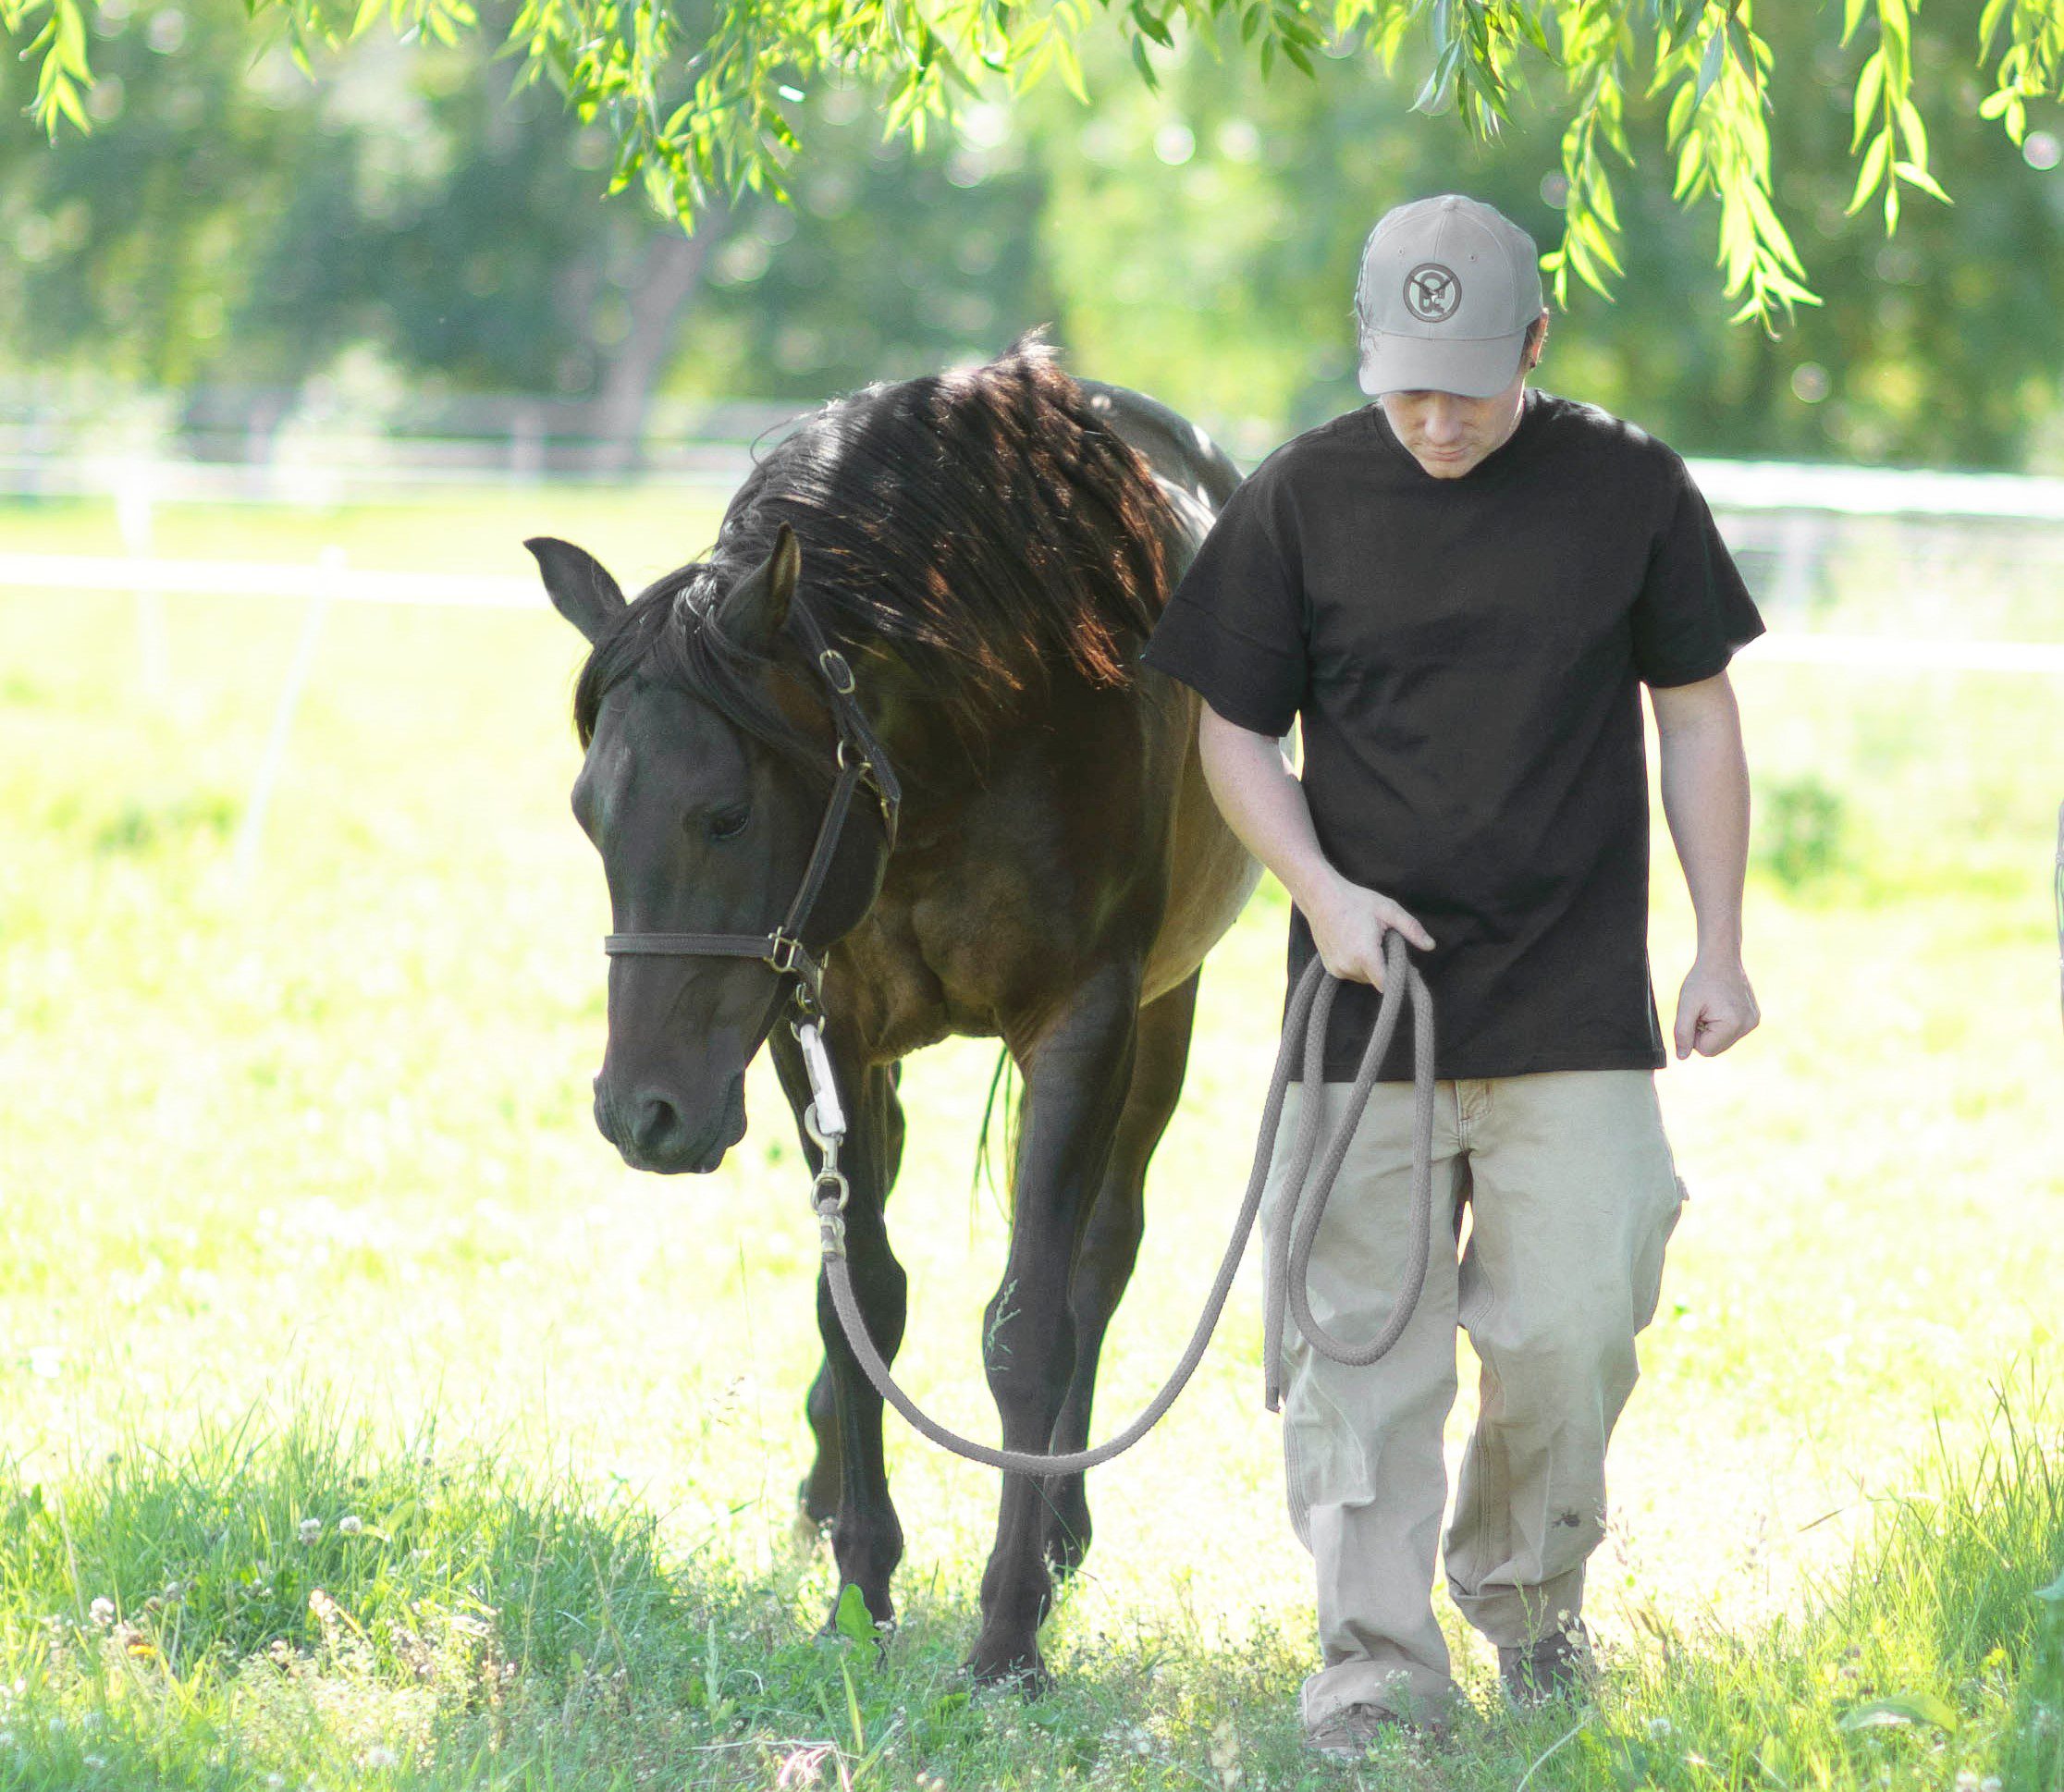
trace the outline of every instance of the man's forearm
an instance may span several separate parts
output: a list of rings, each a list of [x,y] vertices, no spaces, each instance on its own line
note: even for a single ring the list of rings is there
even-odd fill
[[[1696,914],[1699,955],[1739,956],[1742,943],[1742,904],[1749,841],[1750,787],[1738,709],[1724,676],[1689,699],[1661,692],[1657,706],[1663,804]]]
[[[1280,881],[1298,906],[1308,911],[1337,874],[1319,845],[1302,784],[1289,772],[1277,741],[1224,720],[1206,706],[1200,718],[1199,750],[1207,781],[1219,809],[1236,837]]]

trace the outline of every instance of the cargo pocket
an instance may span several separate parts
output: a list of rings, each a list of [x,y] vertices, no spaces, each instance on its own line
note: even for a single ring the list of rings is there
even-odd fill
[[[1311,1548],[1308,1514],[1315,1506],[1366,1504],[1374,1497],[1373,1474],[1351,1416],[1319,1384],[1319,1365],[1306,1345],[1286,1365],[1283,1421],[1286,1497],[1294,1530],[1308,1551]]]

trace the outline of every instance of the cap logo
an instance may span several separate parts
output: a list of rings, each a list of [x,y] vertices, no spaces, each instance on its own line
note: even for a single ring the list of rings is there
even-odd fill
[[[1425,323],[1442,323],[1454,314],[1461,299],[1460,282],[1455,272],[1444,264],[1430,262],[1417,265],[1406,276],[1403,295],[1407,309],[1415,318]]]

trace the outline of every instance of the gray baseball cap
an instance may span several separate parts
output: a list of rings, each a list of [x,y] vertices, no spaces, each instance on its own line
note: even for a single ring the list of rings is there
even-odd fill
[[[1542,309],[1538,250],[1531,237],[1492,207],[1460,194],[1443,194],[1395,206],[1378,222],[1364,249],[1355,301],[1360,344],[1359,385],[1368,396],[1400,390],[1438,390],[1478,398],[1493,396],[1513,382],[1526,332]]]

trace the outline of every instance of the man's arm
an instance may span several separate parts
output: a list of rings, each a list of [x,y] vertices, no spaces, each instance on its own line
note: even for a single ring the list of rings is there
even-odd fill
[[[1419,923],[1390,899],[1347,880],[1326,859],[1316,837],[1302,784],[1290,773],[1275,739],[1229,722],[1205,703],[1200,706],[1199,747],[1203,768],[1215,802],[1237,838],[1279,878],[1309,924],[1321,960],[1334,976],[1382,986],[1382,935],[1394,927],[1421,950],[1434,944]]]
[[[1698,921],[1696,959],[1680,989],[1674,1032],[1677,1058],[1721,1053],[1758,1025],[1760,1014],[1742,961],[1742,904],[1749,837],[1750,788],[1737,703],[1726,672],[1690,684],[1651,688],[1661,751],[1661,785],[1665,812]]]

